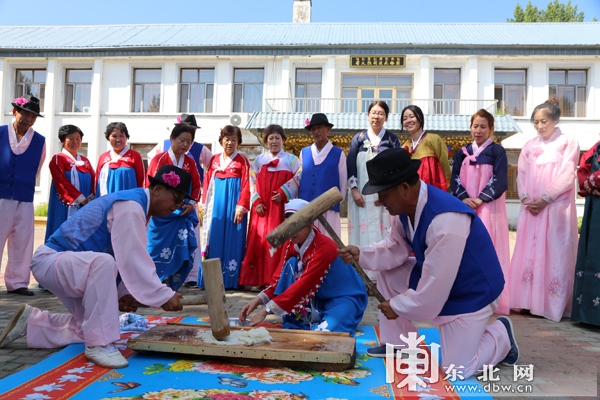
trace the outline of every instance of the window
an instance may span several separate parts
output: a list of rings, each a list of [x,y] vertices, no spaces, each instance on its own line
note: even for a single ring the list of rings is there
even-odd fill
[[[187,113],[213,113],[214,84],[214,69],[187,69],[181,69],[180,86],[180,112]]]
[[[587,71],[583,70],[549,70],[549,96],[556,95],[558,99],[562,117],[586,117],[587,79]]]
[[[434,112],[437,114],[459,114],[459,101],[447,101],[450,100],[456,100],[460,99],[460,69],[434,69],[434,99],[439,99],[444,101],[434,101]]]
[[[93,74],[91,69],[68,69],[66,72],[65,99],[63,111],[66,112],[81,112],[90,113],[91,89],[92,76]]]
[[[498,100],[497,107],[497,113],[502,115],[509,114],[513,116],[525,116],[526,78],[526,70],[505,70],[497,69],[495,72],[495,99]]]
[[[132,112],[160,112],[160,107],[161,74],[161,69],[134,69],[133,102]]]
[[[233,112],[246,112],[250,113],[256,111],[262,111],[263,107],[263,95],[264,69],[234,69],[233,106]]]
[[[132,149],[138,152],[139,152],[142,157],[143,162],[145,170],[147,171],[148,169],[148,154],[156,145],[156,143],[128,143],[128,146]]]
[[[23,97],[23,95],[29,95],[34,96],[40,99],[40,111],[44,110],[45,89],[46,77],[46,69],[36,70],[30,70],[17,70],[15,94],[15,98]]]
[[[396,113],[401,111],[406,105],[410,104],[410,100],[412,95],[413,79],[412,75],[378,75],[376,74],[354,75],[347,74],[342,76],[342,112],[367,112],[369,106],[374,99],[382,99],[388,104],[391,113]],[[360,100],[345,100],[347,99],[362,99]],[[399,101],[394,99],[406,99]]]
[[[322,69],[296,69],[296,98],[305,98],[306,100],[296,100],[296,112],[320,112],[320,102],[322,82]],[[313,100],[308,100],[309,99],[315,99]]]

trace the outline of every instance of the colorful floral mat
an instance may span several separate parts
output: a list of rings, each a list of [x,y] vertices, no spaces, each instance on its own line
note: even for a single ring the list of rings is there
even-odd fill
[[[429,384],[424,388],[417,386],[418,391],[409,391],[407,387],[399,389],[395,386],[407,376],[396,373],[394,384],[386,384],[385,360],[369,358],[366,354],[367,347],[379,345],[377,328],[362,325],[356,333],[357,356],[355,369],[342,372],[325,372],[236,365],[203,358],[185,357],[174,358],[152,353],[140,354],[126,348],[127,339],[138,335],[130,333],[123,334],[117,345],[129,362],[129,368],[110,370],[95,365],[87,361],[83,355],[84,344],[71,345],[36,365],[0,381],[0,399],[50,400],[71,399],[94,400],[98,399],[195,400],[207,399],[218,400],[248,400],[252,399],[285,400],[393,399],[421,399],[425,400],[460,399],[458,395],[447,389],[450,383],[444,377],[442,369],[437,365],[440,377],[438,382]],[[169,321],[191,323],[205,323],[207,319],[148,317],[150,324],[163,324]],[[439,335],[436,328],[421,330],[420,334],[426,335],[426,343],[439,342]],[[479,385],[476,379],[472,378],[459,384]],[[489,394],[469,398],[491,399]],[[267,323],[271,327],[278,326]]]

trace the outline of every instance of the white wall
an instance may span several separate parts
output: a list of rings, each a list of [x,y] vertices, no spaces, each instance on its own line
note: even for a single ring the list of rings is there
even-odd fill
[[[222,150],[217,142],[220,129],[227,124],[232,113],[233,72],[235,68],[265,68],[264,98],[289,98],[295,96],[296,68],[322,68],[322,98],[341,98],[342,75],[349,73],[400,73],[413,75],[413,98],[425,99],[433,97],[433,69],[438,68],[461,68],[461,99],[494,99],[494,68],[527,68],[527,82],[526,117],[514,117],[523,132],[505,140],[503,144],[508,148],[519,148],[536,133],[527,118],[533,108],[548,98],[548,69],[553,68],[584,68],[588,70],[587,118],[563,118],[560,125],[565,133],[575,135],[583,150],[590,148],[600,137],[600,60],[590,56],[571,56],[557,57],[541,56],[525,57],[426,55],[407,55],[406,68],[350,68],[349,55],[321,55],[317,56],[252,56],[160,57],[50,58],[18,58],[0,59],[0,103],[3,109],[0,123],[5,124],[12,122],[12,107],[10,103],[14,97],[16,70],[22,68],[47,68],[47,76],[44,118],[39,118],[33,127],[47,138],[48,160],[61,149],[57,137],[58,128],[65,124],[75,124],[85,132],[83,141],[88,144],[88,156],[95,165],[98,155],[109,149],[102,133],[109,122],[122,121],[128,126],[132,143],[157,143],[167,138],[179,112],[179,70],[184,67],[215,68],[214,113],[195,114],[201,128],[197,133],[197,141],[212,145],[215,151]],[[161,109],[159,113],[131,113],[133,69],[153,67],[162,68]],[[64,85],[66,69],[88,67],[93,69],[91,109],[89,113],[63,113]],[[42,173],[41,184],[36,194],[36,202],[47,200],[50,182],[47,164]],[[259,144],[253,135],[244,135],[244,144]],[[246,123],[249,115],[242,113],[242,128]],[[262,109],[268,110],[266,103]]]

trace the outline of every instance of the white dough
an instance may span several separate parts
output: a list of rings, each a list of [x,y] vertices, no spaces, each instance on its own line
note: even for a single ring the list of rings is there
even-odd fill
[[[233,345],[251,346],[255,344],[266,343],[271,343],[272,338],[268,331],[263,327],[249,330],[239,330],[231,331],[229,336],[221,340],[215,339],[211,330],[208,330],[196,336],[196,338],[200,338],[204,342],[208,344],[225,345],[235,346]]]

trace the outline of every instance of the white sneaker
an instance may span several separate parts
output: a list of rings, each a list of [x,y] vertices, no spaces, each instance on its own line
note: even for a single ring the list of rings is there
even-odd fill
[[[85,355],[88,360],[101,367],[112,369],[124,368],[128,366],[128,361],[124,358],[119,350],[112,343],[105,346],[86,347],[85,351]]]
[[[30,315],[33,309],[34,308],[26,304],[22,304],[13,316],[4,330],[0,336],[0,349],[6,346],[12,342],[26,334],[27,322]]]

